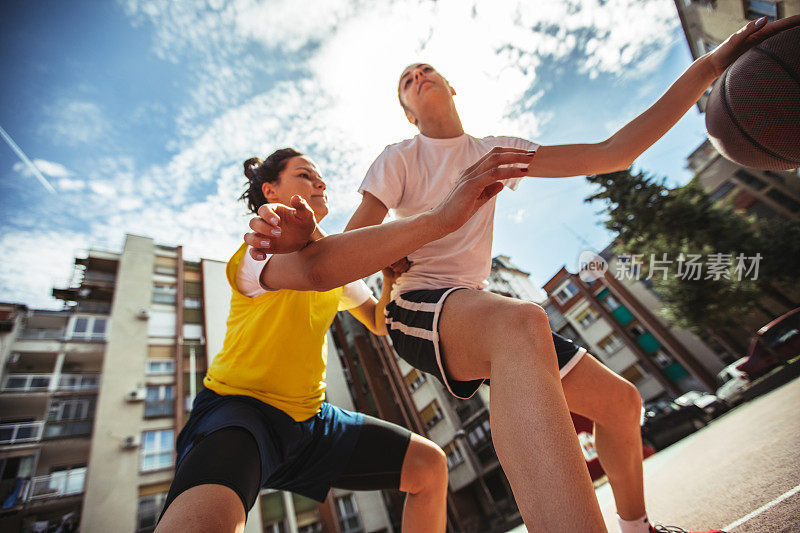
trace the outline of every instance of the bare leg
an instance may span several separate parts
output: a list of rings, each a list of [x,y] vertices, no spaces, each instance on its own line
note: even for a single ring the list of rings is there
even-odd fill
[[[413,434],[402,466],[400,490],[407,493],[403,514],[402,532],[446,532],[446,505],[448,473],[445,453],[436,444],[416,434]]]
[[[455,379],[464,380],[492,377],[491,410],[492,437],[498,456],[510,483],[524,521],[529,531],[605,531],[605,526],[569,413],[559,377],[556,357],[546,313],[539,306],[481,291],[459,290],[448,296],[442,312],[439,328],[445,366]]]
[[[159,533],[190,531],[200,533],[234,532],[239,533],[244,531],[246,514],[240,498],[233,490],[223,485],[211,484],[205,484],[193,487],[178,495],[165,512],[155,531]]]
[[[609,478],[619,516],[626,520],[636,519],[646,514],[643,488],[642,445],[640,430],[641,398],[636,388],[629,382],[616,374],[587,353],[564,378],[562,384],[567,403],[571,411],[595,421],[595,444],[599,460]]]

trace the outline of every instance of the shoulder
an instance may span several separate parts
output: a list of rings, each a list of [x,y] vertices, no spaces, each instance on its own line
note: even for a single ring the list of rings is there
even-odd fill
[[[417,145],[416,137],[410,139],[406,139],[386,146],[378,158],[386,158],[401,157],[410,150],[411,150]]]
[[[261,273],[263,269],[273,255],[267,255],[265,259],[258,261],[252,258],[249,252],[250,248],[249,245],[241,258],[236,271],[235,281],[236,289],[243,295],[252,298],[257,297],[268,292],[274,292],[278,289],[272,289],[261,284]]]

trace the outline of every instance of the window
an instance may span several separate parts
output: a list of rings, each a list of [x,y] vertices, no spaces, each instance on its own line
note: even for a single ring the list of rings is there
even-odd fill
[[[298,533],[323,533],[323,525],[320,521],[316,521],[309,524],[298,527]]]
[[[598,345],[601,350],[607,355],[611,355],[621,348],[625,344],[616,334],[612,333],[599,341]]]
[[[577,316],[577,320],[582,327],[586,328],[595,322],[599,318],[599,314],[591,308],[587,308]]]
[[[443,414],[441,409],[437,401],[435,399],[423,409],[421,413],[424,424],[429,429],[438,423],[443,418]]]
[[[717,201],[725,197],[731,190],[735,188],[735,184],[730,180],[726,180],[709,195],[710,199],[712,203]]]
[[[203,338],[203,328],[202,324],[193,324],[185,323],[183,326],[183,337],[188,340],[191,339],[195,340]]]
[[[67,337],[76,340],[83,340],[102,341],[106,340],[106,333],[107,319],[103,317],[81,316],[76,316],[72,322],[72,327]]]
[[[175,350],[173,344],[166,345],[150,345],[148,348],[148,358],[167,358],[172,359],[175,355]]]
[[[475,426],[468,430],[467,434],[468,440],[473,449],[481,448],[485,443],[489,442],[491,438],[490,423],[488,417],[480,424]]]
[[[355,499],[353,494],[350,494],[336,499],[337,509],[339,514],[342,533],[361,533],[363,530]]]
[[[742,169],[737,169],[734,175],[735,175],[736,179],[752,188],[756,190],[760,190],[764,189],[767,185],[762,179]]]
[[[636,338],[641,336],[647,333],[647,332],[641,325],[637,324],[635,324],[630,328],[630,332],[633,337]]]
[[[613,311],[620,306],[619,302],[611,295],[609,294],[606,298],[602,300],[603,306],[609,311]]]
[[[175,337],[176,316],[174,312],[169,312],[151,311],[148,321],[148,335],[151,337]]]
[[[137,533],[150,532],[154,530],[156,523],[166,499],[167,492],[154,494],[140,497],[138,500],[137,525]]]
[[[783,193],[775,189],[771,189],[767,194],[767,196],[781,205],[787,209],[793,212],[800,210],[800,203],[794,200]]]
[[[201,309],[202,306],[200,298],[185,297],[184,300],[184,307],[187,309]]]
[[[776,1],[762,0],[749,0],[745,2],[746,14],[746,18],[751,20],[760,18],[767,15],[769,21],[775,21],[778,17],[778,6]]]
[[[148,359],[146,362],[146,375],[159,375],[172,374],[174,371],[174,360],[170,359]]]
[[[170,257],[156,256],[154,264],[154,273],[164,275],[169,275],[174,276],[177,272],[177,262],[175,258]]]
[[[562,304],[566,302],[576,294],[578,293],[578,289],[572,281],[566,282],[566,284],[556,291],[555,296],[558,301]]]
[[[620,374],[623,378],[634,384],[643,378],[643,374],[639,369],[637,365],[634,364],[623,371]]]
[[[174,284],[154,283],[152,294],[152,299],[153,303],[172,304],[174,305],[176,301],[176,288]]]
[[[172,416],[174,412],[174,385],[162,385],[158,386],[146,386],[145,413],[145,417],[149,417]]]
[[[47,421],[77,420],[86,419],[93,417],[95,408],[95,398],[75,398],[73,399],[58,399],[52,401],[48,410]]]
[[[427,378],[422,372],[417,369],[413,369],[404,378],[407,385],[410,391],[412,392],[419,388],[422,384],[426,382]]]
[[[445,452],[447,461],[448,469],[451,469],[456,466],[462,463],[464,459],[456,442],[454,441],[444,447],[443,451]]]
[[[172,465],[173,444],[174,436],[173,429],[166,430],[148,431],[143,433],[143,442],[140,454],[140,467],[142,471],[151,471],[171,467]]]

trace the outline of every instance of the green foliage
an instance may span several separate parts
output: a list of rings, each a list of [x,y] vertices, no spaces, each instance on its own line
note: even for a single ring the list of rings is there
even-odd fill
[[[741,216],[729,205],[714,205],[695,179],[683,187],[668,189],[663,178],[657,179],[643,172],[633,173],[629,170],[590,176],[588,180],[601,188],[586,201],[604,201],[605,226],[616,233],[615,252],[619,254],[642,254],[642,278],[648,278],[651,254],[658,260],[665,256],[672,262],[665,280],[661,272],[653,271],[653,288],[665,303],[663,314],[676,325],[697,330],[705,328],[731,327],[733,317],[745,315],[758,306],[759,295],[765,292],[780,298],[783,294],[775,288],[795,282],[800,263],[800,222],[793,220],[760,220]],[[736,265],[739,253],[750,259],[760,253],[758,280],[752,280],[752,274],[739,276],[731,267],[726,277],[705,279],[707,274],[704,268],[701,279],[680,278],[677,258],[700,253],[704,263],[712,253],[731,254],[732,265]]]

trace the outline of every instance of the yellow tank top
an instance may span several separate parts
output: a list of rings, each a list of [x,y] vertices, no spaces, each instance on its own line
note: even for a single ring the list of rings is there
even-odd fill
[[[296,421],[303,421],[315,415],[324,401],[327,354],[326,332],[334,319],[342,292],[342,288],[324,292],[285,290],[270,292],[254,298],[246,297],[238,291],[235,280],[239,265],[246,251],[246,245],[242,245],[227,264],[226,273],[232,292],[230,311],[222,350],[215,356],[204,379],[205,386],[219,394],[234,394],[254,397],[285,412]]]

